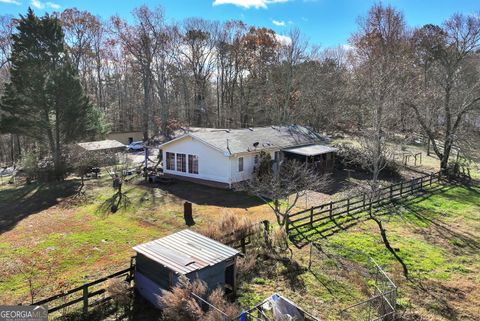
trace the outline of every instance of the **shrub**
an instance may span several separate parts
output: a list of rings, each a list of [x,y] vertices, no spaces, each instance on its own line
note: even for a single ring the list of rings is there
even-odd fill
[[[193,320],[191,321],[201,320],[203,312],[196,300],[191,294],[193,292],[198,295],[204,295],[207,289],[206,285],[201,281],[197,280],[192,283],[190,283],[186,277],[182,277],[176,287],[173,287],[171,291],[164,291],[161,302],[164,307],[163,310],[163,317],[165,321],[174,321]]]
[[[369,168],[365,165],[368,163],[364,161],[367,157],[367,156],[361,147],[357,147],[350,143],[338,143],[334,146],[339,149],[336,155],[337,163],[340,168],[341,169],[345,168],[359,170],[366,172],[369,172]],[[392,177],[400,177],[399,168],[395,161],[391,159],[387,159],[385,168],[381,171],[384,175]]]
[[[39,170],[38,161],[38,157],[35,153],[31,152],[26,154],[24,158],[22,159],[21,166],[22,170],[25,174],[27,177],[27,182],[28,180],[37,178],[37,177]]]
[[[208,289],[206,285],[203,281],[197,280],[190,282],[187,278],[183,276],[175,287],[170,291],[164,291],[162,299],[163,309],[163,317],[165,321],[182,321],[186,320],[197,321],[213,321],[222,320],[225,313],[230,320],[239,315],[239,310],[237,306],[229,302],[224,296],[222,288],[218,288],[213,291],[207,296]],[[193,294],[203,299],[217,308],[206,308],[206,311],[203,310],[200,304]],[[223,312],[222,314],[218,310]]]

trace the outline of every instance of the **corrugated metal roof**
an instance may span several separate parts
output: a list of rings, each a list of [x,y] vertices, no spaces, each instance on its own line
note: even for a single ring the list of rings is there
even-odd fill
[[[111,149],[121,148],[125,148],[125,145],[115,140],[100,140],[102,141],[97,141],[78,143],[77,145],[88,151],[102,150]]]
[[[328,146],[315,144],[315,145],[304,146],[300,147],[285,149],[283,151],[300,155],[307,156],[313,156],[338,151],[338,149],[336,148],[330,147]]]
[[[183,136],[176,138],[174,141],[178,140],[184,137],[189,136],[204,142],[227,155],[264,150],[265,149],[278,149],[318,143],[324,140],[321,135],[306,127],[295,125],[289,126],[276,126],[236,129],[212,129],[193,131]],[[173,141],[169,141],[161,146],[167,145]]]
[[[142,254],[168,268],[180,274],[187,274],[205,267],[214,265],[238,255],[240,252],[232,248],[200,234],[188,229],[186,229],[162,238],[132,247],[136,252]]]

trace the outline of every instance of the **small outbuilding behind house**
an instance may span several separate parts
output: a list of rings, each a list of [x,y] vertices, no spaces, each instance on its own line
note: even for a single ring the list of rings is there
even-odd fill
[[[79,151],[88,152],[94,153],[92,152],[102,152],[115,153],[125,151],[126,146],[120,142],[113,140],[99,140],[101,141],[96,141],[77,143],[75,148]]]

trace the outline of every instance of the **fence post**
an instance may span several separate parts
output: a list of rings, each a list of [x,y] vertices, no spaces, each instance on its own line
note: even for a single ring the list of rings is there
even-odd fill
[[[430,173],[429,185],[431,189],[433,177],[433,173]]]
[[[313,205],[310,210],[310,226],[313,227]]]
[[[363,194],[363,211],[365,211],[365,194]]]
[[[245,254],[246,254],[246,246],[245,237],[242,237],[241,240],[241,245],[242,253]]]
[[[345,214],[350,215],[350,200],[348,197],[347,202],[347,213]]]
[[[400,186],[400,197],[404,196],[403,195],[403,181],[401,181]]]
[[[264,228],[264,235],[265,243],[270,246],[269,231],[269,222],[268,220],[264,220],[263,222]]]
[[[332,209],[333,205],[331,200],[330,202],[329,207],[329,215],[331,219],[332,217]]]
[[[389,190],[390,188],[390,200],[394,199],[393,198],[393,187],[391,184]]]
[[[84,285],[83,288],[83,314],[87,314],[88,312],[88,285]]]

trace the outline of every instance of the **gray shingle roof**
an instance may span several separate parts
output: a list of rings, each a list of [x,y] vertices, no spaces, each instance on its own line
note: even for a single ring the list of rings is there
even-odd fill
[[[289,126],[275,126],[224,130],[226,129],[199,131],[191,132],[187,135],[200,140],[219,150],[228,155],[266,149],[280,149],[322,142],[322,137],[317,133],[305,127],[297,125]]]
[[[203,268],[208,266],[212,266],[235,256],[241,252],[200,234],[188,229],[181,231],[159,239],[132,247],[135,251],[142,254],[168,268],[180,274],[186,274]]]

